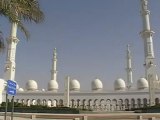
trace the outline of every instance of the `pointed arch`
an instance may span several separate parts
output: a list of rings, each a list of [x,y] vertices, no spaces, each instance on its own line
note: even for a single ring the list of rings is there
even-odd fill
[[[52,107],[57,107],[58,101],[59,100],[55,99],[52,101]]]
[[[106,105],[107,111],[111,111],[111,100],[109,99],[106,100]]]
[[[98,99],[95,99],[94,102],[94,110],[98,110],[99,108],[99,104]]]
[[[21,101],[22,105],[25,105],[25,100],[23,98]]]
[[[36,101],[37,100],[33,99],[32,98],[31,105],[36,105]]]
[[[141,108],[141,99],[139,97],[137,100],[137,108]]]
[[[71,99],[71,107],[74,108],[75,102],[75,100],[73,99]]]
[[[29,106],[31,105],[31,100],[29,99],[26,100],[26,105]]]
[[[155,98],[155,103],[157,106],[160,102],[159,98]]]
[[[87,105],[86,103],[86,99],[83,99],[82,104],[82,109],[86,109]]]
[[[135,108],[135,99],[133,97],[131,100],[131,108]]]
[[[94,101],[94,105],[98,105],[97,106],[99,105],[98,99],[95,99]]]
[[[59,107],[63,107],[64,105],[63,104],[63,100],[61,98],[59,101]]]
[[[37,105],[41,105],[41,100],[39,99],[37,99]]]
[[[100,110],[103,111],[105,110],[106,105],[106,101],[103,99],[101,99],[100,102]]]
[[[93,101],[94,100],[90,99],[88,101],[88,109],[91,110],[92,110],[93,105]]]
[[[112,101],[112,111],[118,110],[117,109],[117,101],[118,100],[114,99]]]
[[[77,99],[77,108],[80,108],[81,105],[80,100],[81,99]]]
[[[52,100],[50,99],[48,99],[47,104],[48,107],[52,107]]]
[[[129,99],[125,99],[125,109],[129,109]]]
[[[46,99],[43,99],[42,101],[42,105],[45,106],[47,106],[47,102]]]
[[[124,100],[120,99],[119,98],[118,103],[119,110],[123,110],[123,101]]]
[[[148,106],[147,99],[148,98],[144,98],[143,101],[143,107],[147,107]]]

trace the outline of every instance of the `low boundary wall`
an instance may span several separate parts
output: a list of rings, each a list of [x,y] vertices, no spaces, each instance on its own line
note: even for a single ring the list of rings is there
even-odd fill
[[[82,120],[89,120],[87,119],[91,120],[96,119],[94,120],[101,119],[99,120],[103,119],[105,120],[106,119],[115,119],[120,120],[120,119],[124,120],[127,119],[125,120],[132,119],[141,120],[145,119],[152,120],[160,120],[160,114],[158,113],[129,113],[123,112],[125,113],[114,113],[92,114],[54,114],[38,113],[14,113],[13,116],[16,117],[32,119],[39,119],[37,118],[46,119],[65,119]],[[1,111],[0,116],[4,116],[5,114],[6,113],[2,112]],[[9,112],[8,111],[7,116],[9,116],[12,114]]]

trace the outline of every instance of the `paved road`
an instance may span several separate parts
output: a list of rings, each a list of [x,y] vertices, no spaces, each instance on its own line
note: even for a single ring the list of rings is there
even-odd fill
[[[88,118],[85,120],[89,119],[87,120],[114,120],[112,119],[117,120],[135,120],[141,118],[139,117],[143,118],[143,120],[154,117],[158,119],[155,120],[160,120],[160,114],[158,113],[129,113],[125,112],[123,113],[114,113],[92,114],[52,114],[36,113],[14,113],[15,118],[14,116],[13,120],[28,120],[32,118],[34,120],[49,120],[49,119],[51,120],[56,119],[60,120],[77,118]],[[0,113],[0,120],[4,120],[4,113]],[[7,120],[10,120],[10,118],[8,115]],[[10,115],[10,113],[7,114]]]
[[[15,117],[14,116],[13,120],[32,120],[28,118]],[[4,116],[0,116],[0,120],[4,120]],[[9,117],[7,117],[6,120],[11,120],[11,118]]]

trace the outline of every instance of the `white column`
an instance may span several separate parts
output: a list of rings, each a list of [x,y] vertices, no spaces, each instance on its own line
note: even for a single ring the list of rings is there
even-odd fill
[[[18,40],[16,36],[17,32],[17,23],[12,23],[10,36],[7,40],[7,56],[5,65],[4,76],[5,80],[15,80],[15,71],[16,65],[15,61],[16,51],[16,47],[18,43],[19,40]]]
[[[127,69],[126,67],[127,75],[127,88],[130,89],[131,88],[133,83],[132,76],[132,65],[131,56],[131,52],[129,48],[129,45],[127,45]]]
[[[57,71],[58,73],[57,68],[57,55],[56,48],[54,48],[53,55],[52,63],[51,76],[51,80],[57,80]]]
[[[151,30],[150,26],[150,22],[149,18],[150,12],[147,7],[148,3],[148,1],[146,0],[141,0],[141,4],[142,8],[141,11],[143,26],[143,32],[142,30],[141,35],[144,41],[144,45],[145,59],[145,71],[146,79],[148,80],[149,84],[149,90],[150,104],[151,106],[155,105],[155,90],[154,85],[153,83],[156,78],[155,64],[154,51],[153,46],[153,42],[152,37],[154,32]]]
[[[70,78],[71,77],[67,76],[65,81],[65,85],[64,98],[64,105],[65,107],[69,107],[70,99],[69,95],[70,89],[69,90],[70,86]]]

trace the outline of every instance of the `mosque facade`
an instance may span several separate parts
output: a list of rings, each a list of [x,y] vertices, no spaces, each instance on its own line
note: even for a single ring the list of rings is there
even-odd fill
[[[37,82],[34,80],[29,80],[26,84],[25,89],[17,87],[17,93],[14,99],[15,102],[21,103],[28,106],[33,105],[42,105],[52,107],[60,107],[65,106],[74,108],[85,109],[96,111],[109,111],[124,110],[134,108],[138,108],[142,107],[155,105],[160,103],[160,81],[155,71],[155,61],[152,36],[154,32],[151,30],[149,18],[150,12],[147,7],[148,7],[148,0],[141,0],[141,12],[143,24],[143,29],[141,33],[142,38],[144,41],[145,73],[145,77],[137,80],[136,88],[133,86],[132,73],[132,69],[131,52],[128,44],[127,49],[127,69],[126,67],[127,75],[127,79],[126,81],[119,77],[114,83],[114,90],[107,91],[103,90],[103,82],[97,78],[91,82],[91,91],[84,91],[80,89],[80,82],[75,79],[66,79],[66,86],[64,92],[59,92],[59,88],[57,78],[57,52],[54,48],[53,55],[51,71],[51,79],[48,83],[48,87],[47,90],[39,90]],[[5,102],[6,100],[6,93],[5,88],[6,82],[5,80],[10,80],[14,80],[16,64],[15,65],[15,60],[16,46],[19,40],[16,38],[17,24],[13,22],[10,36],[8,40],[8,52],[5,67],[5,76],[4,80],[0,79],[1,84],[0,89],[1,87],[0,96],[0,103]]]

